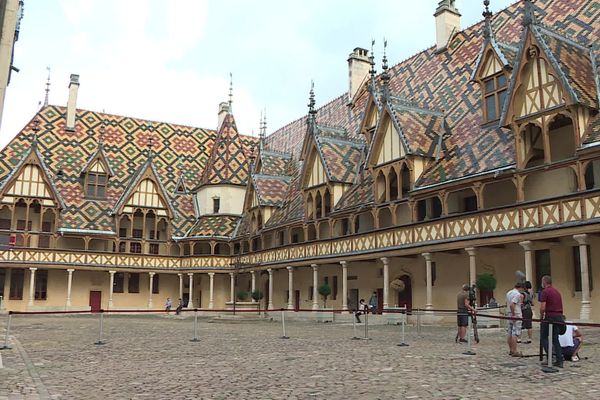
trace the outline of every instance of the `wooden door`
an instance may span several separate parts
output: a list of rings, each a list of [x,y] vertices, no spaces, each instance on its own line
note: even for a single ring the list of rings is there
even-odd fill
[[[406,306],[407,310],[412,310],[412,284],[411,279],[409,275],[404,275],[399,278],[404,282],[404,289],[398,293],[398,307],[402,307]]]
[[[377,291],[377,308],[374,313],[381,314],[383,310],[383,288],[378,288]]]
[[[269,280],[268,278],[265,282],[264,287],[264,292],[265,305],[264,309],[268,309],[269,301]]]
[[[89,303],[92,312],[99,312],[101,309],[101,291],[90,291]]]
[[[349,300],[348,304],[350,311],[354,311],[358,310],[359,298],[359,290],[357,289],[350,289],[349,294]]]
[[[294,305],[294,309],[295,311],[299,311],[300,307],[300,290],[295,290]]]

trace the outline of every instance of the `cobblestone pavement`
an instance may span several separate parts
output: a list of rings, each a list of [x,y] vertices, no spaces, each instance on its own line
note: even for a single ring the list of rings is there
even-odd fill
[[[437,398],[444,399],[477,398],[513,399],[523,397],[553,399],[600,399],[600,370],[596,367],[600,349],[600,330],[588,329],[582,354],[589,359],[575,363],[565,363],[565,368],[554,374],[542,373],[537,356],[516,359],[508,356],[503,331],[499,329],[481,330],[482,343],[475,348],[476,356],[462,355],[466,345],[454,344],[455,327],[424,327],[420,337],[412,327],[407,329],[407,347],[396,346],[400,341],[400,328],[396,326],[372,326],[369,331],[370,341],[352,340],[352,325],[339,323],[287,322],[290,340],[281,340],[281,323],[264,321],[199,319],[199,342],[190,342],[193,332],[193,318],[154,316],[110,316],[105,319],[105,345],[97,346],[98,316],[18,316],[13,319],[13,349],[0,351],[4,366],[0,371],[0,399],[202,399],[386,399]],[[537,345],[520,345],[526,355],[535,355]]]

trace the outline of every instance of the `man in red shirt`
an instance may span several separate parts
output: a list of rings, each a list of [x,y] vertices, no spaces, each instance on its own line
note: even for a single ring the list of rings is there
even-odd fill
[[[559,333],[560,325],[554,322],[563,321],[563,312],[562,299],[558,290],[552,286],[552,278],[547,275],[542,277],[542,286],[543,288],[540,299],[540,314],[543,321],[541,325],[540,340],[547,354],[548,354],[549,324],[552,324],[552,333],[553,351],[556,355],[556,360],[555,365],[562,369],[563,361],[562,349],[559,340]],[[552,355],[548,355],[550,358]]]

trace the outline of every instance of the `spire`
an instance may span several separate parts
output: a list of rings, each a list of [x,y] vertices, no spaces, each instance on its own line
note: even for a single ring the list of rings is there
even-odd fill
[[[374,49],[375,39],[372,39],[371,44],[371,52],[369,58],[370,68],[369,72],[370,76],[370,80],[374,90],[375,86],[375,76],[376,74],[374,56]]]
[[[483,35],[485,39],[489,40],[492,38],[493,34],[491,23],[491,18],[493,14],[492,13],[489,8],[490,2],[489,0],[484,0],[483,4],[485,8],[482,14],[485,19],[484,30]]]
[[[386,52],[387,45],[387,41],[388,40],[384,39],[384,48],[382,64],[382,68],[383,72],[382,71],[381,79],[383,86],[383,95],[385,99],[389,99],[389,85],[390,77],[388,73],[388,66],[387,61],[388,63]]]
[[[49,102],[50,83],[50,67],[46,67],[46,68],[48,72],[47,80],[46,84],[45,93],[44,107],[48,106]]]
[[[263,112],[262,110],[261,113],[261,118],[259,132],[260,145],[263,146],[264,142],[266,136],[267,124],[266,107]]]
[[[229,73],[230,77],[229,94],[229,99],[228,103],[229,109],[229,113],[232,113],[233,92],[232,74],[231,72]]]
[[[317,111],[315,109],[315,100],[314,87],[314,83],[311,79],[311,88],[309,94],[309,102],[308,106],[309,108],[308,117],[308,121],[311,125],[315,123],[316,119],[316,115]]]
[[[533,25],[531,24],[536,24],[535,10],[535,6],[533,4],[533,0],[525,0],[524,9],[523,25],[526,26]]]

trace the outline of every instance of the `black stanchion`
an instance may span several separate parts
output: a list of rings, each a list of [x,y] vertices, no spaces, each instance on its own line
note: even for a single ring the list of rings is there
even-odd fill
[[[559,370],[552,365],[553,345],[553,325],[552,323],[548,323],[548,340],[547,365],[542,366],[542,371],[545,373],[555,373]]]

